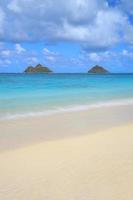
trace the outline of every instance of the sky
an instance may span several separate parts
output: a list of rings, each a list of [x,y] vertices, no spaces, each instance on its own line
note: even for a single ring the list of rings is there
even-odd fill
[[[53,0],[0,0],[0,72],[23,72],[27,66],[34,66],[40,63],[50,68],[55,72],[68,72],[72,73],[79,72],[86,72],[93,66],[97,64],[103,66],[111,72],[133,72],[133,0]]]

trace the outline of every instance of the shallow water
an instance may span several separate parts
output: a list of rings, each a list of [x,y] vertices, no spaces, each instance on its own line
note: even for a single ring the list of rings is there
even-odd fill
[[[32,116],[45,115],[54,113],[59,112],[65,112],[90,109],[97,107],[105,107],[123,105],[133,105],[133,74],[110,74],[106,75],[72,74],[0,74],[0,119]]]

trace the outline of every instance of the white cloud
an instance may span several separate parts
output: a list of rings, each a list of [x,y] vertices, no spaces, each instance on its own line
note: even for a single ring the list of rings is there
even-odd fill
[[[13,1],[11,1],[8,5],[7,7],[9,7],[7,8],[14,12],[19,13],[21,12],[21,7],[19,6],[17,1],[15,0]]]
[[[1,54],[1,56],[5,57],[9,57],[11,55],[11,51],[7,49],[3,50],[2,50],[0,54]]]
[[[51,51],[47,48],[44,48],[43,51],[43,53],[46,59],[50,61],[55,61],[58,57],[59,55],[56,53]]]
[[[128,52],[125,48],[122,52],[123,57],[124,56],[127,56],[128,54]]]
[[[101,58],[97,53],[90,53],[88,56],[90,60],[95,62],[99,62]]]
[[[133,0],[121,0],[119,4],[115,8],[109,7],[106,0],[69,0],[65,1],[61,0],[13,0],[0,1],[0,39],[1,41],[5,40],[10,41],[17,43],[21,43],[23,41],[35,41],[52,42],[67,41],[78,42],[87,49],[106,49],[118,43],[123,39],[128,43],[133,43],[133,25],[129,22],[127,12],[133,13]],[[16,49],[20,53],[24,52],[24,48],[18,45]],[[49,57],[51,59],[53,58]]]
[[[98,11],[93,21],[85,25],[77,25],[69,24],[68,22],[64,22],[64,25],[62,31],[59,30],[58,35],[58,37],[64,39],[69,40],[78,41],[90,48],[100,47],[101,48],[105,48],[111,46],[120,41],[120,33],[123,29],[126,23],[126,19],[122,14],[122,13],[116,10],[107,10],[109,9],[105,10]]]
[[[19,54],[24,53],[26,51],[20,44],[16,44],[15,47],[16,53]]]
[[[133,52],[126,50],[128,49],[123,49],[122,53],[121,54],[121,55],[130,59],[133,59]]]
[[[113,53],[108,51],[100,52],[92,52],[88,53],[84,51],[82,52],[84,57],[88,59],[90,61],[97,63],[104,61],[106,61],[112,58],[114,55]]]
[[[2,28],[1,29],[3,33],[0,38],[3,39],[3,38],[10,41],[15,41],[19,42],[24,41],[65,41],[69,40],[70,41],[79,42],[84,45],[85,43],[88,48],[107,48],[115,44],[121,40],[121,35],[120,33],[124,34],[124,28],[127,24],[127,20],[124,13],[117,9],[109,7],[106,0],[69,0],[65,1],[61,0],[27,0],[11,0],[13,1],[6,0],[6,4],[5,2],[0,3],[2,11],[0,15],[2,15],[0,23]]]
[[[34,56],[30,56],[30,54],[27,59],[27,61],[30,65],[34,65],[34,64],[38,63],[38,58]]]

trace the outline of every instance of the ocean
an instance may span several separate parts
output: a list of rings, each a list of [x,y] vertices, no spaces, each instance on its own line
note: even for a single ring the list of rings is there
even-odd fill
[[[56,113],[69,112],[75,112],[81,110],[87,110],[102,107],[116,106],[123,105],[133,105],[133,74],[107,74],[103,75],[83,74],[0,74],[0,120],[9,119],[13,119],[25,117],[33,117],[46,115],[51,115]]]

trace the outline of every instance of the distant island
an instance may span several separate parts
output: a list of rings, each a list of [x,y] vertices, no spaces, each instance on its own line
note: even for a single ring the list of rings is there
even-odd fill
[[[53,71],[47,67],[40,64],[36,65],[35,67],[31,66],[27,67],[24,71],[24,73],[50,73]]]
[[[87,72],[90,73],[97,74],[95,73],[102,74],[109,73],[109,71],[102,67],[98,65],[97,65],[93,67]]]
[[[24,71],[24,73],[52,73],[52,70],[47,67],[40,64],[36,65],[35,67],[31,66],[28,66]],[[97,65],[93,67],[88,71],[88,73],[97,74],[105,74],[110,72],[103,67],[98,65]]]

